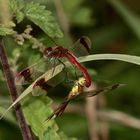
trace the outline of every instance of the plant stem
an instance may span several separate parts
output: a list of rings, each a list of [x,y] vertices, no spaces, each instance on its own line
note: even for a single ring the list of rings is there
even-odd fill
[[[7,57],[4,49],[4,45],[2,39],[0,39],[0,55],[1,61],[3,68],[3,69],[7,83],[13,103],[17,98],[18,96],[16,88],[14,81],[14,78],[9,66]],[[34,139],[28,126],[26,123],[23,113],[21,109],[21,106],[18,102],[15,106],[16,115],[21,129],[22,135],[24,140],[34,140]]]

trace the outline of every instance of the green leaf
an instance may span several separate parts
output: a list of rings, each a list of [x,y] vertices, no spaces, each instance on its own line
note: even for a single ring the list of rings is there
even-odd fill
[[[20,11],[16,13],[16,14],[17,23],[21,23],[19,22],[23,21],[24,17],[24,13]]]
[[[129,9],[119,0],[108,0],[108,2],[115,8],[113,9],[117,9],[116,10],[122,17],[134,32],[136,34],[139,39],[140,39],[140,27],[139,29],[140,23],[140,17],[136,15]]]
[[[131,55],[121,54],[93,54],[95,55],[90,55],[83,57],[78,58],[79,62],[84,62],[96,60],[117,60],[127,62],[138,65],[140,65],[140,57],[138,56]]]
[[[53,122],[49,122],[48,124],[44,125],[44,121],[51,113],[52,112],[50,107],[51,101],[47,96],[41,96],[37,97],[37,98],[32,96],[28,96],[28,97],[24,103],[23,107],[23,111],[28,125],[30,125],[32,130],[33,130],[34,134],[39,137],[40,140],[44,140],[44,133],[49,130],[48,129],[49,127],[53,127],[54,130],[57,131],[57,127],[56,126],[52,126],[54,125]]]
[[[9,5],[12,12],[15,13],[23,8],[24,8],[25,5],[23,0],[9,0]]]
[[[58,134],[56,133],[54,129],[50,128],[49,127],[48,132],[45,133],[45,140],[62,140]]]
[[[51,115],[52,111],[51,106],[52,100],[46,96],[45,95],[43,96],[34,97],[32,96],[28,96],[24,102],[23,109],[24,114],[28,125],[30,125],[32,130],[33,130],[34,134],[40,139],[38,140],[69,140],[65,134],[61,132],[58,133],[59,128],[58,127],[54,120],[50,120],[49,122],[44,122],[45,119]]]
[[[63,132],[59,132],[59,136],[61,137],[61,140],[77,140],[77,138],[68,138]]]
[[[13,29],[12,28],[4,27],[0,26],[0,36],[4,36],[9,35],[13,33]]]
[[[45,7],[46,6],[39,5],[41,4],[30,2],[32,3],[28,3],[25,9],[25,13],[26,17],[30,20],[35,24],[40,27],[43,31],[51,37],[62,37],[63,35],[60,29],[53,16],[52,15],[51,11],[46,10]]]
[[[24,15],[23,11],[22,11],[25,5],[25,4],[23,0],[10,0],[9,2],[9,6],[12,12],[16,17],[17,22],[20,23],[22,20],[23,22],[24,16]]]
[[[68,138],[64,133],[59,131],[59,133],[54,132],[57,131],[52,128],[51,128],[49,129],[48,130],[45,134],[45,139],[43,140],[77,140],[77,138]]]
[[[15,13],[17,10],[17,6],[18,8],[17,4],[17,0],[10,0],[9,2],[9,6],[12,12]]]

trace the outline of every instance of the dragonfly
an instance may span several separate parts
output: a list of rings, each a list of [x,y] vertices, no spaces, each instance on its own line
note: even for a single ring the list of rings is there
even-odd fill
[[[29,90],[30,92],[32,91],[33,96],[38,96],[47,93],[49,89],[51,89],[62,81],[62,79],[63,79],[59,70],[57,69],[61,69],[62,71],[62,67],[59,65],[61,64],[51,65],[52,59],[57,60],[60,62],[62,61],[58,60],[62,58],[67,58],[67,60],[79,70],[82,72],[86,80],[86,87],[89,87],[91,83],[91,80],[89,75],[86,69],[80,64],[76,58],[76,55],[79,56],[77,55],[81,56],[89,54],[90,46],[91,48],[91,43],[90,39],[86,36],[83,36],[79,38],[74,45],[73,52],[69,51],[68,49],[64,48],[61,46],[56,44],[56,46],[52,47],[45,48],[43,51],[43,55],[45,56],[36,63],[24,69],[16,74],[15,79],[15,83],[18,87],[18,85],[30,84],[30,86],[13,102],[11,106],[10,105],[6,111],[4,111],[4,112],[0,118],[1,120],[9,110],[18,102],[24,97],[28,94]],[[61,62],[64,66],[65,68],[65,63]],[[54,73],[55,70],[54,70],[56,67],[56,72]],[[50,74],[52,70],[52,75],[50,75]],[[54,79],[53,72],[55,76],[56,75]],[[59,72],[60,74],[60,75],[58,74]],[[80,51],[80,55],[79,54]],[[31,91],[30,89],[31,87]]]
[[[70,102],[78,97],[82,96],[83,97],[92,97],[99,94],[108,92],[112,90],[116,89],[124,85],[125,84],[114,84],[110,86],[105,87],[97,90],[93,90],[84,92],[84,88],[86,85],[86,81],[85,77],[81,77],[77,80],[76,80],[71,90],[65,100],[65,101],[60,104],[54,111],[44,122],[48,122],[48,121],[57,117],[60,117],[62,115],[66,108],[69,103]]]
[[[52,76],[55,70],[55,65],[50,63],[53,60],[51,59],[57,60],[65,66],[65,64],[59,59],[65,58],[82,73],[85,79],[85,86],[88,87],[91,85],[91,81],[90,76],[85,67],[80,64],[77,59],[75,55],[80,52],[82,56],[86,54],[86,55],[89,54],[90,49],[91,47],[91,43],[90,39],[86,36],[83,36],[79,38],[73,46],[74,46],[73,50],[73,52],[72,52],[68,49],[63,47],[64,46],[57,45],[53,47],[49,47],[44,49],[43,51],[43,55],[44,57],[39,62],[32,65],[24,69],[18,73],[16,75],[15,81],[16,85],[22,84],[31,83],[37,79],[37,77],[41,76],[43,72],[47,70],[47,68],[49,68],[54,67],[54,69],[52,73]],[[39,89],[46,91],[58,84],[59,82],[58,83],[53,81],[54,82],[49,82],[44,79],[43,77],[37,81],[36,82],[33,87],[33,95],[38,95],[40,94],[40,90]],[[74,52],[75,51],[75,53],[73,53]],[[35,90],[36,89],[38,90]]]

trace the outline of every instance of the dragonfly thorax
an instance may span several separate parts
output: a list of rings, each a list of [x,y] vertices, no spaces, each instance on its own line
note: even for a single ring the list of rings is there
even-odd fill
[[[55,46],[57,47],[52,47],[54,48],[50,47],[46,48],[44,51],[44,55],[49,58],[59,58],[66,57],[68,52],[68,50],[67,49],[62,47],[63,46]]]
[[[78,83],[76,84],[84,87],[86,84],[86,79],[84,77],[80,77],[76,82]]]

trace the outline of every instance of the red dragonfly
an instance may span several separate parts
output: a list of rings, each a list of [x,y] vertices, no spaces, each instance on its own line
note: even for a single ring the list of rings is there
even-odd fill
[[[49,66],[50,67],[47,61],[49,61],[52,59],[58,60],[62,58],[67,58],[67,60],[79,70],[82,72],[86,82],[85,81],[85,86],[88,87],[91,85],[91,81],[90,76],[87,71],[78,61],[73,53],[71,52],[66,48],[56,45],[58,46],[53,47],[49,47],[44,49],[43,53],[44,57],[44,59],[35,64],[34,64],[31,66],[26,68],[20,72],[16,75],[16,79],[15,80],[16,84],[21,84],[30,83],[34,81],[37,77],[41,76],[42,72],[42,65],[45,67],[44,70],[47,70],[47,66]],[[78,53],[81,52],[83,53],[80,55],[86,54],[84,53],[88,54],[91,46],[91,43],[88,37],[84,36],[82,36],[82,37],[78,39],[76,43],[74,45],[75,47],[73,48],[75,52],[78,51]],[[36,82],[33,87],[34,87],[34,90],[37,87],[39,87],[45,91],[46,91],[54,85],[55,85],[54,83],[49,85],[48,82],[45,81],[45,78],[42,78],[37,81]],[[63,63],[62,60],[61,62]],[[35,93],[36,95],[36,92]]]
[[[87,97],[92,97],[101,93],[105,93],[120,87],[124,85],[125,84],[116,84],[109,86],[105,87],[101,89],[88,91],[89,92],[84,92],[84,88],[86,85],[86,79],[83,77],[81,77],[77,80],[76,80],[74,85],[68,95],[63,103],[54,110],[54,114],[53,112],[45,121],[48,121],[53,118],[61,116],[66,108],[69,102],[78,97],[82,97],[80,96]]]

